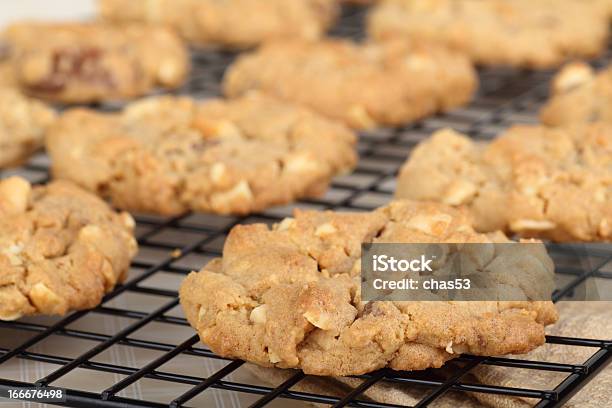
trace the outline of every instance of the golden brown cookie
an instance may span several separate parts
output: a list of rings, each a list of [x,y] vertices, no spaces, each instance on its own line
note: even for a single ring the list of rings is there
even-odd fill
[[[262,224],[235,226],[225,242],[222,257],[212,261],[200,271],[189,274],[180,288],[181,304],[190,323],[197,331],[204,343],[221,356],[244,359],[262,366],[282,368],[300,368],[310,375],[347,375],[364,373],[384,367],[400,370],[413,370],[437,367],[462,353],[493,355],[524,352],[544,343],[544,326],[556,321],[556,312],[552,302],[400,302],[382,301],[362,302],[360,292],[360,259],[362,242],[491,242],[490,237],[474,232],[465,213],[439,204],[399,200],[370,213],[344,213],[295,210],[295,215],[270,228]],[[541,259],[532,263],[552,275],[552,263],[541,246]]]
[[[335,19],[338,11],[336,0],[206,0],[132,0],[128,1],[118,0],[100,0],[100,13],[103,19],[114,22],[140,22],[161,23],[173,27],[190,43],[205,46],[216,45],[228,48],[248,48],[272,39],[285,38],[296,38],[315,40],[321,38]]]
[[[356,161],[355,135],[341,124],[322,117],[308,110],[257,94],[250,94],[232,101],[212,100],[201,103],[189,98],[165,97],[152,98],[130,104],[120,113],[108,114],[80,109],[65,113],[50,131],[46,146],[52,159],[52,170],[56,177],[70,179],[110,200],[119,208],[167,214],[177,214],[190,210],[220,213],[251,213],[274,205],[288,203],[300,197],[315,196],[325,191],[332,177],[353,167]]]
[[[8,59],[18,84],[23,92],[49,100],[67,103],[83,103],[132,98],[148,93],[157,87],[176,88],[182,84],[189,70],[188,52],[181,41],[172,31],[159,27],[140,25],[115,26],[101,23],[47,23],[25,22],[11,25],[2,35],[1,40],[8,48]]]
[[[499,64],[535,68],[544,68],[556,66],[572,58],[597,56],[606,49],[610,13],[602,12],[602,7],[608,5],[595,1],[567,0],[386,0],[376,5],[368,18],[368,32],[371,37],[378,40],[399,37],[415,40],[424,40],[442,44],[464,52],[478,64],[493,65]]]
[[[44,104],[23,95],[14,88],[4,87],[0,83],[0,168],[18,164],[29,157],[33,152],[42,146],[45,133],[55,119],[55,112]]]
[[[95,307],[105,294],[126,277],[131,258],[136,254],[137,244],[133,237],[134,220],[126,213],[116,213],[102,200],[68,182],[60,181],[43,186],[32,186],[23,178],[11,177],[0,181],[0,320],[15,320],[25,315],[40,314],[64,314],[69,311]]]
[[[382,44],[372,44],[358,45],[347,41],[330,39],[320,42],[282,42],[266,45],[254,52],[240,57],[227,71],[223,83],[225,94],[230,97],[237,97],[252,89],[257,89],[284,99],[305,105],[327,116],[344,121],[352,127],[361,129],[384,125],[399,125],[465,104],[471,99],[477,85],[477,78],[474,70],[465,56],[434,46],[419,46],[403,41],[393,41]]]
[[[467,136],[448,130],[437,131],[431,138],[418,145],[402,168],[398,177],[396,197],[435,201],[454,206],[465,206],[471,210],[477,230],[483,232],[502,230],[528,237],[541,237],[558,241],[608,241],[612,239],[612,127],[602,124],[592,124],[563,129],[549,128],[542,126],[515,126],[490,143],[474,142]]]
[[[596,73],[588,64],[577,62],[566,65],[555,77],[552,82],[550,99],[542,109],[540,113],[540,118],[544,124],[555,126],[563,126],[572,124],[594,122],[599,121],[612,124],[612,66]]]

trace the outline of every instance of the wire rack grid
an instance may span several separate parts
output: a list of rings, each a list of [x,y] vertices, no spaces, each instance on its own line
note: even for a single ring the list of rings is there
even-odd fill
[[[203,406],[197,397],[216,390],[251,396],[251,407],[292,405],[298,401],[326,404],[338,407],[392,407],[396,405],[377,403],[361,395],[379,381],[426,389],[426,395],[415,407],[429,406],[449,390],[498,394],[536,399],[538,407],[560,407],[612,360],[612,339],[603,340],[547,336],[547,343],[594,348],[592,356],[580,364],[562,364],[506,358],[462,356],[459,360],[463,363],[449,379],[441,380],[430,369],[423,372],[399,372],[386,369],[358,377],[363,383],[342,397],[301,392],[292,388],[309,376],[297,370],[289,379],[274,387],[235,379],[234,374],[242,369],[243,362],[221,358],[201,345],[178,307],[177,284],[166,284],[164,278],[173,278],[176,283],[186,274],[219,255],[226,235],[234,225],[255,222],[274,223],[291,214],[293,207],[354,211],[370,210],[388,202],[394,190],[394,180],[399,168],[412,147],[436,129],[451,127],[479,139],[489,139],[511,124],[536,122],[536,112],[544,99],[552,72],[523,72],[510,69],[482,69],[480,73],[481,87],[476,100],[467,107],[408,126],[361,133],[358,147],[361,159],[354,173],[336,179],[327,193],[320,199],[306,200],[289,206],[273,208],[259,214],[243,217],[190,214],[169,218],[137,214],[137,235],[141,250],[134,262],[127,282],[108,294],[101,305],[93,310],[76,312],[62,318],[28,319],[12,322],[0,322],[0,389],[22,386],[61,386],[67,389],[66,407],[164,407]],[[608,245],[581,246],[577,249],[567,245],[551,245],[549,249],[562,279],[553,300],[569,298],[591,279],[612,280],[612,248]],[[521,369],[554,371],[567,374],[566,378],[548,390],[513,388],[462,381],[466,373],[481,364]],[[235,56],[229,53],[197,50],[193,56],[194,71],[189,83],[178,92],[204,98],[219,95],[219,83],[225,69]],[[362,36],[363,9],[346,6],[339,24],[332,30],[334,35],[357,38]],[[182,391],[162,398],[128,397],[126,391],[147,380],[181,386]],[[36,183],[49,180],[47,156],[40,154],[23,167],[4,172],[0,175],[20,174]],[[109,361],[98,358],[120,346],[125,350],[152,353],[145,363],[129,364],[119,356]],[[112,381],[96,390],[73,385],[75,376],[91,376],[95,373],[112,374]],[[76,342],[85,342],[87,346],[73,353],[60,354],[39,346],[53,338],[70,347]],[[127,295],[156,298],[155,307],[138,308],[116,301]],[[78,323],[88,319],[98,322],[103,316],[121,319],[122,325],[105,330],[95,325],[82,328]],[[181,332],[186,333],[180,342],[137,335],[151,326],[149,333]],[[197,375],[167,368],[180,358],[182,366],[208,366],[209,372]],[[47,369],[24,377],[23,373],[33,363],[44,364]],[[589,262],[576,263],[567,256],[578,252],[587,257]],[[16,361],[19,373],[11,376],[5,367]],[[609,53],[594,64],[601,65],[612,59]],[[102,106],[101,109],[113,109],[117,106]],[[235,399],[231,399],[233,406],[240,406]]]

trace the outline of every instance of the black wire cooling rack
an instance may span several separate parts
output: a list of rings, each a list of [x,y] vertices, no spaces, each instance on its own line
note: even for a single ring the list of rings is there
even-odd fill
[[[360,161],[354,173],[336,179],[328,192],[320,199],[308,200],[245,217],[226,217],[202,214],[187,214],[172,218],[136,214],[138,239],[141,250],[134,262],[128,281],[106,296],[103,303],[94,310],[73,313],[63,318],[28,319],[12,322],[0,322],[0,390],[16,387],[66,387],[68,397],[62,405],[76,407],[150,407],[209,406],[198,397],[221,390],[227,393],[251,396],[250,406],[259,407],[272,403],[276,406],[291,406],[298,400],[335,406],[374,407],[392,407],[396,405],[377,403],[362,396],[364,391],[381,381],[425,389],[426,395],[415,407],[427,407],[449,390],[498,394],[536,399],[538,407],[560,407],[612,360],[612,339],[601,340],[547,336],[547,342],[575,347],[594,347],[593,355],[581,364],[562,364],[505,358],[464,356],[459,359],[464,363],[448,380],[439,380],[430,370],[422,372],[399,372],[386,369],[358,377],[364,381],[342,398],[296,391],[292,388],[308,377],[299,371],[275,387],[236,379],[234,374],[242,369],[243,362],[221,358],[202,346],[179,310],[176,287],[159,278],[174,277],[175,281],[219,255],[227,232],[236,224],[258,222],[273,223],[291,214],[293,207],[359,211],[372,209],[388,202],[394,189],[394,178],[412,146],[438,128],[451,127],[479,139],[491,138],[509,125],[520,123],[535,123],[537,109],[545,98],[552,72],[525,72],[509,69],[485,69],[480,72],[481,88],[477,98],[470,106],[402,128],[378,130],[361,134],[359,143]],[[612,281],[612,245],[551,245],[549,249],[561,278],[553,300],[565,299],[579,293],[590,280]],[[566,378],[549,390],[513,388],[461,381],[465,375],[480,364],[565,373]],[[228,53],[194,51],[194,71],[189,83],[180,92],[200,98],[219,95],[219,83],[225,68],[234,56]],[[343,16],[332,34],[357,38],[362,34],[363,9],[345,8]],[[37,183],[49,179],[47,157],[41,153],[23,167],[5,172],[0,175],[19,174]],[[128,397],[125,392],[143,381],[180,386],[175,394],[161,398],[144,395]],[[144,364],[131,364],[119,354],[110,362],[100,357],[118,348],[151,354]],[[155,307],[122,306],[117,300],[127,295],[156,299]],[[79,387],[79,378],[95,378],[96,373],[112,374],[112,380],[93,390],[89,387]],[[95,325],[83,329],[79,322],[86,320],[97,322],[106,317],[118,318],[123,324],[109,331]],[[75,352],[65,354],[42,352],[39,346],[52,338]],[[184,341],[164,341],[159,334],[185,331]],[[177,369],[181,367],[208,366],[208,373],[195,375]],[[8,366],[17,362],[19,374],[11,376]],[[32,364],[44,364],[47,369],[32,373]],[[602,65],[612,59],[609,53],[594,64]],[[228,407],[245,406],[230,397]],[[150,337],[137,335],[143,331],[155,334]],[[571,259],[577,254],[582,257],[580,262]],[[85,341],[86,347],[72,346]]]

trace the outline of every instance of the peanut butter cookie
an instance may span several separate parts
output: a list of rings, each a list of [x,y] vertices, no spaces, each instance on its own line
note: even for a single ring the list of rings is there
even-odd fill
[[[544,343],[544,326],[557,320],[556,310],[551,302],[451,302],[443,301],[421,302],[361,301],[360,284],[361,243],[374,242],[491,242],[490,237],[474,232],[464,212],[438,204],[399,200],[370,213],[344,213],[295,210],[294,218],[287,218],[271,229],[262,224],[237,226],[232,229],[225,243],[222,257],[212,261],[200,271],[189,274],[180,288],[181,304],[190,323],[197,331],[204,343],[221,356],[244,359],[266,367],[300,368],[310,375],[347,375],[364,373],[385,367],[400,370],[413,370],[437,367],[462,353],[493,355],[524,352]],[[546,273],[553,273],[551,261],[540,243],[541,251],[530,264]]]
[[[174,28],[190,43],[204,46],[215,45],[228,48],[247,48],[275,38],[297,38],[315,40],[320,38],[335,19],[338,11],[336,0],[206,0],[132,0],[127,2],[122,0],[100,0],[100,13],[103,19],[114,22],[145,22],[166,24]]]
[[[2,34],[1,39],[7,49],[7,59],[12,66],[19,87],[26,93],[49,100],[67,103],[83,103],[133,98],[151,91],[156,87],[175,88],[182,84],[189,70],[188,52],[178,36],[165,28],[140,25],[113,26],[101,23],[47,23],[25,22],[12,25]]]
[[[55,112],[43,103],[27,97],[13,88],[0,86],[0,168],[18,164],[30,156],[36,150],[42,146],[45,133],[55,118]]]
[[[393,41],[382,44],[372,44],[358,45],[347,41],[330,39],[320,42],[282,42],[266,45],[254,52],[240,57],[227,71],[223,84],[225,94],[230,97],[236,97],[252,89],[257,89],[297,103],[301,103],[330,117],[344,121],[352,127],[361,129],[384,125],[399,125],[465,104],[471,99],[477,85],[477,76],[467,57],[435,46],[416,45],[403,41]]]
[[[528,237],[540,237],[558,241],[608,241],[612,239],[612,127],[600,123],[564,128],[549,128],[542,126],[516,126],[489,143],[474,142],[468,137],[450,130],[439,131],[416,147],[401,170],[398,180],[396,197],[423,200],[433,200],[450,205],[468,207],[473,215],[476,229],[482,233],[500,229]]]
[[[540,117],[543,123],[553,126],[563,126],[575,123],[585,123],[599,121],[612,124],[612,66],[597,73],[588,65],[584,63],[578,62],[566,65],[553,79],[550,99],[540,112]]]
[[[478,64],[493,65],[499,64],[535,68],[555,67],[572,58],[597,56],[605,50],[609,29],[609,5],[596,1],[562,0],[387,0],[376,5],[368,18],[368,32],[371,37],[378,40],[398,37],[436,42],[464,52]]]
[[[262,210],[273,205],[287,203],[297,198],[322,194],[334,175],[352,169],[356,162],[355,135],[340,123],[329,120],[307,110],[259,94],[250,94],[232,101],[214,100],[198,103],[191,98],[166,97],[152,98],[130,104],[123,112],[110,114],[81,109],[72,110],[63,115],[49,132],[47,147],[52,159],[52,170],[56,177],[70,179],[110,200],[119,208],[167,214],[177,214],[190,210],[220,213],[247,213]]]
[[[25,315],[40,314],[64,314],[69,311],[95,307],[105,294],[126,277],[131,258],[136,254],[137,246],[132,233],[135,221],[126,213],[116,213],[102,200],[68,182],[60,181],[43,186],[32,186],[23,178],[14,177],[0,180],[0,320],[15,320]]]

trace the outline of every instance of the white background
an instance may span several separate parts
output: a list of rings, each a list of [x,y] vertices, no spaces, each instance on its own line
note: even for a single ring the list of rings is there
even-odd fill
[[[0,27],[3,27],[12,21],[20,19],[47,19],[60,20],[89,18],[95,14],[96,4],[96,0],[0,0]]]

